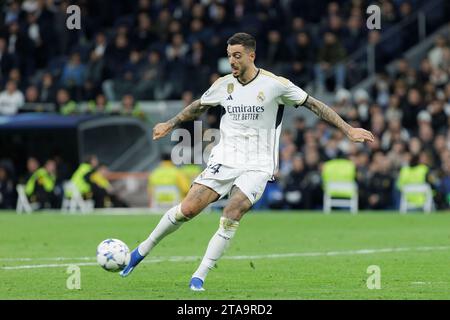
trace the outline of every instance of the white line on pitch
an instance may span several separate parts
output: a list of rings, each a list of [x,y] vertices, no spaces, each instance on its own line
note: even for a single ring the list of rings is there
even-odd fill
[[[338,251],[318,252],[310,252],[292,253],[276,254],[254,255],[224,256],[222,259],[231,260],[262,259],[275,259],[280,258],[303,257],[333,256],[344,255],[359,255],[381,253],[383,253],[421,251],[430,251],[449,250],[450,246],[428,246],[426,247],[414,247],[392,248],[368,249]],[[66,267],[75,264],[79,266],[94,266],[98,264],[95,262],[87,262],[75,263],[51,264],[42,264],[24,265],[0,267],[0,269],[5,270],[29,269],[38,268],[43,268]],[[186,262],[195,261],[202,258],[199,256],[172,256],[168,257],[150,257],[146,260],[142,263],[173,262]],[[69,260],[96,260],[91,257],[67,258],[57,257],[55,258],[43,258],[39,259],[27,258],[16,258],[20,260],[13,260],[15,258],[11,258],[8,260],[2,259],[2,261],[15,261],[54,260],[58,261]]]
[[[0,262],[5,262],[24,261],[63,261],[67,260],[71,261],[78,260],[84,260],[86,261],[91,260],[95,260],[95,257],[72,257],[74,258],[66,257],[61,257],[41,258],[37,257],[35,258],[0,258]]]

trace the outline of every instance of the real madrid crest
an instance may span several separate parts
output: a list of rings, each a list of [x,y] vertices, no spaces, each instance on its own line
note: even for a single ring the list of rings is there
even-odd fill
[[[261,91],[260,91],[257,96],[257,100],[262,103],[265,99],[265,96],[263,92]]]
[[[227,87],[227,91],[229,95],[230,94],[234,91],[234,85],[233,83],[229,83]]]

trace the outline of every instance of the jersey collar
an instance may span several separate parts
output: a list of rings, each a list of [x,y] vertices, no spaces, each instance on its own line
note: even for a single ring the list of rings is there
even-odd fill
[[[236,77],[236,80],[243,86],[247,85],[256,79],[260,73],[260,70],[262,69],[258,68],[258,70],[256,74],[251,80],[246,83],[242,83],[239,79],[240,78]]]

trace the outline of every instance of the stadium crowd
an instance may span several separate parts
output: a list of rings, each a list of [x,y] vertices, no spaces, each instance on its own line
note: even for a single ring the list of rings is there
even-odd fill
[[[256,36],[258,47],[258,64],[278,74],[282,74],[301,86],[314,82],[317,90],[327,89],[327,74],[335,74],[335,87],[340,88],[353,85],[351,75],[341,62],[345,58],[372,39],[379,39],[379,34],[407,16],[426,1],[418,0],[380,0],[383,30],[369,30],[365,27],[366,0],[342,1],[285,1],[263,0],[254,1],[236,0],[181,0],[177,1],[159,0],[112,1],[8,0],[0,13],[0,85],[2,89],[0,114],[15,114],[26,103],[51,103],[57,111],[66,114],[78,112],[108,112],[108,101],[134,100],[131,112],[123,106],[118,111],[134,114],[133,108],[138,108],[136,102],[141,100],[180,99],[184,91],[190,91],[196,97],[206,88],[211,78],[223,72],[220,62],[224,56],[226,39],[238,30],[244,30]],[[396,46],[381,44],[377,57],[381,65],[396,56],[414,42],[414,36],[408,33],[396,39]],[[66,29],[67,8],[72,3],[81,7],[81,30]],[[78,110],[75,102],[90,101],[88,110]],[[193,73],[197,81],[191,81]]]
[[[367,209],[388,209],[399,208],[399,191],[396,183],[402,168],[408,166],[412,167],[422,164],[427,167],[426,180],[433,188],[435,204],[439,208],[450,208],[450,49],[447,38],[437,37],[435,44],[422,61],[418,69],[412,68],[405,59],[399,59],[394,74],[381,73],[369,92],[362,89],[356,91],[353,96],[346,88],[336,91],[335,102],[332,106],[344,119],[354,126],[370,129],[376,138],[375,143],[363,144],[350,144],[343,133],[322,122],[308,128],[304,119],[300,118],[296,119],[294,128],[287,129],[282,133],[280,154],[281,162],[279,175],[281,187],[283,191],[300,190],[302,197],[291,203],[284,198],[274,197],[274,205],[295,208],[319,208],[322,204],[322,185],[320,171],[324,161],[342,157],[351,159],[356,165],[360,207]]]
[[[342,133],[321,122],[309,128],[303,118],[296,119],[294,128],[288,128],[282,133],[278,182],[268,187],[268,193],[282,194],[261,202],[262,206],[285,208],[320,208],[322,203],[321,167],[325,161],[338,157],[349,157],[356,165],[361,209],[388,209],[398,207],[398,190],[396,180],[402,167],[422,163],[428,167],[427,180],[433,187],[437,208],[450,207],[450,86],[448,79],[450,72],[450,57],[449,40],[440,36],[418,68],[412,68],[405,59],[398,59],[394,75],[380,69],[375,85],[368,91],[360,90],[353,95],[346,89],[355,84],[352,73],[340,62],[368,42],[374,41],[391,26],[409,15],[426,1],[414,0],[392,0],[380,1],[383,29],[370,31],[365,26],[366,1],[275,1],[271,0],[197,1],[191,0],[169,1],[160,0],[108,1],[8,0],[0,15],[0,115],[12,115],[22,111],[25,104],[52,104],[57,112],[68,115],[81,112],[127,114],[145,119],[139,105],[140,100],[182,99],[186,101],[198,96],[223,73],[221,62],[227,37],[243,29],[255,35],[257,42],[257,65],[287,77],[301,87],[313,84],[314,92],[335,91],[334,109],[353,125],[369,129],[376,135],[376,142],[366,145],[349,144]],[[12,208],[15,204],[15,185],[19,179],[9,161],[3,161],[0,167],[1,208]],[[377,51],[377,67],[395,59],[416,40],[411,34],[400,34],[394,46],[382,45]],[[67,18],[66,9],[69,4],[79,4],[82,15],[82,29],[69,31],[63,27]],[[218,127],[219,116],[212,111],[206,119],[211,127]],[[291,190],[300,191],[301,198],[289,199],[284,195]],[[120,110],[111,111],[111,102],[120,101]],[[77,104],[82,101],[88,101],[87,110],[80,110]],[[329,87],[328,75],[332,75],[332,88]]]

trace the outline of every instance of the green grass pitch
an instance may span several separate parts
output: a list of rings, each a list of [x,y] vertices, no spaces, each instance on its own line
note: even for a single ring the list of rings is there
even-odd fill
[[[132,249],[145,238],[160,219],[160,215],[73,215],[54,213],[37,213],[30,215],[19,215],[1,212],[0,217],[0,299],[242,299],[450,299],[450,214],[444,213],[401,215],[395,212],[384,213],[364,212],[354,216],[342,212],[325,215],[321,213],[269,212],[251,212],[244,217],[230,248],[209,275],[205,283],[206,292],[189,292],[188,287],[190,276],[194,272],[219,221],[219,213],[204,214],[182,226],[180,230],[163,240],[130,277],[124,279],[97,266],[95,260],[96,246],[103,240],[110,237],[121,239]],[[67,265],[77,264],[80,268],[81,290],[67,290]],[[380,267],[381,289],[367,289],[367,279],[372,275],[366,271],[371,264]]]

